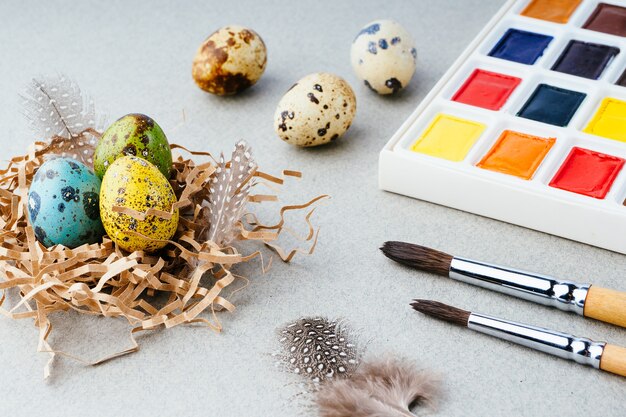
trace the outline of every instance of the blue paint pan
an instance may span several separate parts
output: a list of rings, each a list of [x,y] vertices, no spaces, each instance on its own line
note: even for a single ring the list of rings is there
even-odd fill
[[[515,29],[508,29],[502,37],[489,53],[488,55],[494,57],[524,64],[533,65],[539,57],[541,57],[546,48],[554,37],[546,35]]]
[[[539,84],[536,89],[518,113],[517,116],[557,126],[566,127],[575,113],[587,94],[544,84]]]

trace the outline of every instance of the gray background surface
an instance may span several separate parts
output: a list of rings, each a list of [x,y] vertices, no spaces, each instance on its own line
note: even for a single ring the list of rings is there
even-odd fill
[[[0,4],[0,115],[2,159],[22,153],[33,139],[20,113],[18,94],[32,76],[62,72],[75,78],[112,120],[131,111],[154,116],[173,142],[212,152],[229,151],[236,139],[245,138],[252,144],[261,168],[274,174],[287,167],[304,171],[304,179],[288,187],[285,202],[300,202],[324,192],[333,198],[318,209],[314,221],[322,228],[317,250],[312,257],[298,257],[289,266],[276,261],[268,274],[262,275],[252,268],[240,270],[252,279],[248,288],[231,299],[239,307],[235,313],[220,315],[225,331],[219,335],[202,328],[182,327],[140,336],[141,351],[95,368],[61,358],[56,361],[50,381],[42,381],[42,370],[48,355],[36,353],[37,333],[31,322],[0,319],[0,416],[68,416],[173,415],[274,416],[315,415],[301,396],[297,377],[277,370],[271,353],[277,348],[273,332],[277,325],[304,315],[344,317],[369,340],[368,355],[397,352],[442,375],[444,391],[437,414],[446,416],[551,415],[560,412],[579,415],[624,416],[625,380],[441,323],[414,313],[407,304],[414,297],[433,298],[467,308],[626,345],[625,330],[400,267],[385,259],[377,249],[384,240],[410,240],[453,253],[626,290],[623,275],[626,264],[624,256],[533,231],[377,190],[377,153],[443,73],[502,4],[502,0],[260,2],[66,1],[29,2],[4,0]],[[355,88],[359,109],[352,129],[334,145],[317,149],[298,149],[280,141],[272,130],[273,109],[284,92],[300,77],[315,71],[330,71],[345,77]],[[213,97],[197,89],[190,77],[191,61],[198,46],[212,30],[230,23],[246,24],[260,33],[270,50],[267,70],[260,82],[246,93],[232,98]],[[396,97],[377,97],[357,81],[349,66],[349,45],[361,26],[374,19],[390,17],[400,21],[415,37],[420,62],[411,86]],[[127,346],[127,326],[121,321],[66,314],[55,318],[54,346],[93,359]]]

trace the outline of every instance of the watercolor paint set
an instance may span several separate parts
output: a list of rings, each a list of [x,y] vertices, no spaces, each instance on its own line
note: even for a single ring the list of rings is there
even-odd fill
[[[382,189],[433,202],[626,254],[626,68],[626,2],[569,0],[515,0],[507,3],[471,44],[390,140],[380,154],[379,183]]]

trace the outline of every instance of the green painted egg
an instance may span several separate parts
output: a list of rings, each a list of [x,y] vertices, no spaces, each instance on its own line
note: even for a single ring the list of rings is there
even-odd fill
[[[157,123],[150,117],[142,114],[129,114],[112,123],[103,134],[97,145],[94,156],[94,169],[98,177],[102,178],[110,165],[117,159],[123,156],[136,156],[146,160],[155,165],[164,176],[169,179],[172,166],[172,156],[168,141],[163,131]]]

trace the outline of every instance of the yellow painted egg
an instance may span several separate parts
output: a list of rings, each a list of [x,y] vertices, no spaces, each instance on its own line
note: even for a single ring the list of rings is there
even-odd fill
[[[144,214],[150,208],[170,212],[173,205],[177,200],[171,185],[157,167],[143,159],[133,156],[123,156],[112,163],[104,175],[100,191],[100,213],[103,225],[109,237],[123,249],[130,252],[139,251],[153,252],[162,248],[168,243],[164,241],[172,238],[177,228],[179,217],[177,208],[169,220],[153,215],[147,215],[144,220],[140,220],[128,214],[113,211],[114,206],[124,207]]]
[[[236,25],[231,25],[222,28],[211,34],[199,48],[194,59],[192,69],[192,75],[197,85],[203,90],[220,96],[235,94],[253,85],[259,80],[265,69],[267,60],[267,52],[265,44],[259,35],[252,29]]]

